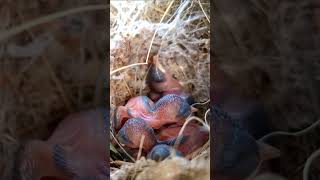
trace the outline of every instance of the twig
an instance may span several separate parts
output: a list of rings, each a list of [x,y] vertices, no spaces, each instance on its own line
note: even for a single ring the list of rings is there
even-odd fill
[[[209,28],[207,27],[200,27],[202,28],[197,28],[189,32],[191,34],[192,34],[199,31],[207,30]]]
[[[270,133],[266,135],[259,139],[259,141],[264,141],[269,138],[273,136],[281,135],[292,136],[299,136],[309,131],[314,128],[319,124],[320,124],[320,120],[317,121],[308,127],[300,131],[296,132],[291,132],[277,131]]]
[[[144,142],[145,137],[143,134],[140,141],[139,149],[137,157],[136,161],[137,160],[139,160],[141,156],[142,149]]]
[[[202,102],[198,102],[191,105],[193,107],[196,105],[202,105],[206,104],[210,102],[210,99],[206,100],[208,101]]]
[[[311,154],[309,158],[307,160],[304,167],[303,172],[303,180],[307,180],[310,178],[308,178],[310,167],[314,159],[318,157],[319,155],[320,157],[320,149],[317,150]]]
[[[184,131],[188,123],[192,121],[193,120],[195,120],[201,123],[208,129],[210,129],[210,127],[201,119],[195,116],[190,116],[192,117],[189,117],[183,125],[179,132],[178,137],[177,135],[177,139],[174,145],[174,149],[178,149],[177,148],[180,143],[182,138],[181,139],[182,134]]]
[[[122,70],[132,67],[137,66],[143,65],[147,65],[149,63],[145,62],[143,63],[135,63],[130,65],[124,66],[115,70],[111,71],[110,74],[111,75]]]
[[[199,5],[203,13],[206,17],[209,23],[210,23],[210,21],[209,17],[208,17],[206,12],[204,10],[200,1],[201,0],[198,0]]]
[[[205,113],[204,119],[205,117],[205,123],[208,124],[207,120],[207,116],[210,111],[210,109],[208,109]]]
[[[113,138],[119,146],[128,157],[134,162],[136,162],[133,157],[126,152],[126,151],[118,141],[115,137],[111,131],[110,135],[111,134]]]
[[[143,81],[141,82],[146,82],[147,77],[149,72],[151,68],[151,66],[149,66],[146,73],[143,78]],[[144,89],[144,85],[143,83],[140,87],[139,91],[139,95],[143,94],[142,93],[143,87]]]
[[[319,124],[320,124],[320,120],[317,121],[308,127],[300,131],[291,133],[292,132],[288,132],[278,131],[270,133],[259,139],[259,141],[264,141],[269,138],[273,136],[279,135],[294,136],[299,136],[309,131],[314,128]],[[303,180],[308,180],[308,176],[310,167],[312,162],[316,157],[320,155],[320,149],[317,150],[311,154],[311,155],[307,160],[304,167],[303,172]],[[254,172],[253,174],[255,174]]]
[[[205,16],[208,22],[210,23],[210,21],[207,15],[202,6],[202,2],[201,4],[200,0],[198,0],[199,5]]]
[[[189,155],[186,156],[187,159],[195,159],[200,158],[203,153],[207,148],[208,146],[209,148],[210,142],[210,138],[203,146],[199,148],[194,151]]]

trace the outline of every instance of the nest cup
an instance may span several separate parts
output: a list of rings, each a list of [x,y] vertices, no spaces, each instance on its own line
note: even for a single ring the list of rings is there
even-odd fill
[[[196,102],[204,102],[209,100],[210,76],[209,66],[210,64],[210,59],[209,55],[210,47],[209,6],[209,1],[181,1],[128,2],[121,5],[116,1],[111,1],[111,38],[110,61],[111,59],[110,90],[111,118],[116,107],[120,105],[124,105],[126,101],[132,97],[142,95],[146,95],[150,91],[146,85],[146,77],[148,69],[147,61],[154,55],[157,55],[159,64],[163,67],[171,72],[181,83],[187,92],[191,93]],[[143,158],[133,163],[127,162],[121,162],[122,166],[112,167],[111,179],[150,179],[150,172],[158,176],[153,178],[162,179],[175,179],[183,177],[189,178],[196,177],[208,179],[209,175],[209,160],[208,156],[209,150],[208,144],[204,148],[206,158],[201,158],[189,161],[185,159],[176,157],[172,159],[163,161],[159,163]],[[202,119],[209,107],[209,103],[196,107],[200,109],[196,116]],[[154,172],[160,167],[167,167],[166,173]],[[120,159],[111,159],[111,164],[116,161],[122,161],[121,157]],[[200,177],[200,172],[205,174]],[[110,138],[115,137],[112,134]]]

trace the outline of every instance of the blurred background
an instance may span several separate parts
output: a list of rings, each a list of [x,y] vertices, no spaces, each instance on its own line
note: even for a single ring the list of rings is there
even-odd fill
[[[215,54],[212,60],[236,80],[243,87],[243,92],[262,101],[267,110],[274,132],[275,130],[294,132],[304,129],[319,120],[320,87],[319,82],[320,69],[319,59],[320,55],[319,46],[319,2],[311,0],[303,1],[272,1],[258,0],[248,1],[214,0],[214,26],[215,38],[213,49]],[[302,179],[303,169],[308,157],[320,147],[319,126],[297,136],[273,136],[266,141],[281,150],[281,157],[273,161],[271,166],[273,171],[291,180]],[[309,173],[309,179],[320,179],[319,158],[314,158]]]
[[[55,0],[44,1],[40,0],[29,0],[25,1],[0,1],[0,34],[1,38],[0,45],[0,175],[1,179],[11,179],[15,161],[16,153],[20,145],[31,139],[46,139],[52,132],[61,119],[70,113],[102,105],[107,101],[103,93],[108,86],[103,87],[103,82],[106,78],[106,50],[108,42],[106,31],[106,21],[105,10],[99,9],[70,14],[66,13],[69,9],[80,7],[85,10],[90,5],[99,3],[99,1],[85,1],[73,0],[69,1]],[[32,27],[27,27],[39,18],[43,18],[41,23]],[[16,30],[16,27],[24,27],[23,32],[7,35]],[[51,20],[53,12],[57,15],[63,15],[63,17]],[[102,8],[106,8],[105,1]]]

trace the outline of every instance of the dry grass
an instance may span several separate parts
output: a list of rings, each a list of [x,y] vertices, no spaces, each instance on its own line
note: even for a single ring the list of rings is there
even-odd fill
[[[110,96],[112,112],[116,106],[121,105],[131,97],[144,94],[149,90],[145,85],[145,81],[147,69],[147,63],[149,55],[159,54],[159,61],[163,66],[167,68],[180,80],[187,91],[192,93],[197,102],[208,102],[194,105],[201,110],[197,114],[198,117],[189,117],[190,121],[195,119],[205,124],[205,114],[209,107],[209,79],[210,75],[209,68],[209,48],[210,32],[208,15],[210,14],[209,9],[209,1],[191,1],[159,1],[142,3],[141,1],[126,5],[122,5],[123,9],[118,6],[116,2],[111,2],[111,36],[111,89]],[[192,155],[193,161],[174,157],[165,161],[158,163],[149,160],[141,159],[133,163],[126,163],[122,167],[117,166],[112,168],[111,175],[112,179],[148,179],[157,177],[157,179],[177,179],[181,178],[186,179],[208,179],[209,175],[209,142]],[[113,158],[111,164],[120,160]],[[165,169],[164,171],[157,171],[158,168]],[[110,137],[114,137],[113,133]],[[111,151],[111,154],[116,152]]]
[[[219,58],[214,60],[228,73],[235,78],[244,94],[257,98],[262,100],[269,113],[273,129],[286,132],[273,133],[266,140],[281,150],[282,154],[281,158],[272,162],[274,171],[289,179],[301,179],[303,172],[308,175],[309,179],[316,179],[320,176],[316,171],[317,157],[320,139],[316,130],[318,122],[309,128],[304,128],[316,122],[319,117],[319,87],[314,85],[318,82],[319,70],[319,64],[316,60],[318,56],[317,49],[306,51],[303,46],[308,46],[308,41],[304,41],[310,28],[300,28],[308,26],[304,15],[308,10],[308,2],[292,3],[284,1],[279,4],[264,1],[258,2],[250,1],[246,4],[241,2],[233,3],[226,1],[223,3],[216,3],[217,9],[224,7],[227,13],[231,13],[224,17],[222,22],[218,21],[216,38],[222,39],[215,50]],[[208,50],[209,28],[207,2],[201,1],[201,7],[198,1],[191,1],[187,4],[175,1],[165,18],[162,17],[171,1],[156,1],[155,4],[148,4],[132,11],[132,18],[121,26],[117,22],[116,14],[112,23],[114,30],[115,43],[111,52],[111,69],[115,70],[128,65],[142,63],[116,73],[111,78],[111,106],[115,107],[131,97],[148,91],[144,84],[146,68],[145,64],[147,51],[160,52],[160,62],[174,73],[193,94],[198,101],[207,101],[209,96],[208,88],[209,80],[208,68],[209,64]],[[158,163],[142,160],[142,168],[136,163],[117,168],[112,173],[114,178],[133,179],[143,172],[154,172],[147,167],[158,167]],[[283,179],[269,174],[258,177],[256,179]],[[208,107],[204,106],[199,116],[205,119],[205,113]],[[241,13],[233,14],[232,8],[242,9]],[[187,14],[194,12],[193,19],[186,20]],[[150,50],[150,39],[154,39]],[[201,42],[205,50],[201,52]],[[300,131],[297,133],[286,133],[287,131],[291,132]],[[156,38],[152,37],[157,30]],[[158,24],[162,18],[164,23]],[[116,32],[123,32],[122,36]],[[301,33],[305,35],[300,37]]]
[[[167,159],[159,163],[151,160],[147,160],[143,158],[135,163],[129,163],[125,164],[119,169],[114,169],[111,173],[111,179],[115,180],[126,179],[133,179],[142,180],[151,179],[168,180],[185,179],[189,180],[196,179],[209,179],[210,171],[209,160],[204,158],[200,159],[192,160],[190,161],[183,158],[175,157],[170,158],[172,159]]]

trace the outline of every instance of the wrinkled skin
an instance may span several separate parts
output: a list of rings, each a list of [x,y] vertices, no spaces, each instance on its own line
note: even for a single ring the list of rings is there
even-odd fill
[[[147,83],[149,87],[151,90],[150,94],[150,98],[154,101],[156,101],[159,99],[163,96],[169,94],[175,94],[180,96],[185,99],[186,99],[189,104],[193,104],[194,100],[193,99],[189,93],[185,92],[182,86],[179,81],[175,78],[173,76],[169,71],[164,69],[158,62],[157,60],[157,56],[153,56],[153,61],[150,65],[150,69],[147,76]]]
[[[149,127],[147,123],[143,120],[138,118],[133,118],[128,120],[120,130],[117,135],[117,138],[122,145],[127,148],[134,149],[138,149],[143,136],[144,136],[144,139],[142,148],[143,152],[149,152],[157,142],[153,129]]]
[[[30,179],[37,180],[48,180],[53,179],[60,180],[83,179],[109,179],[109,170],[106,143],[107,145],[107,130],[104,118],[107,118],[104,113],[109,113],[100,107],[99,109],[90,110],[85,112],[75,113],[67,117],[61,122],[47,141],[34,140],[27,144],[23,153],[20,168],[23,175]]]
[[[206,128],[195,123],[188,123],[182,134],[183,136],[187,137],[185,141],[180,143],[177,148],[181,153],[185,156],[193,152],[203,146],[209,139],[209,132]],[[174,125],[160,129],[159,133],[157,134],[157,138],[160,140],[165,140],[169,139],[173,137],[177,137],[182,127],[182,125]]]
[[[150,116],[153,106],[154,108],[154,103],[146,96],[139,96],[129,99],[125,106],[121,106],[117,107],[116,113],[115,124],[116,129],[118,129],[123,126],[123,125],[129,118],[140,117],[145,117]]]
[[[141,147],[143,156],[148,154],[149,158],[157,160],[167,158],[169,149],[165,149],[169,146],[173,146],[177,138],[182,125],[173,124],[168,127],[164,127],[159,130],[155,133],[153,129],[143,120],[139,118],[131,118],[126,122],[117,134],[117,138],[120,143],[132,156],[136,157],[139,149],[142,138],[144,136],[143,144]],[[189,154],[193,152],[201,147],[208,141],[209,137],[209,131],[203,127],[195,123],[191,123],[186,126],[186,128],[181,137],[182,137],[179,144],[177,148],[178,154],[184,156]],[[154,147],[158,145],[168,145],[166,146],[160,146],[157,148]]]
[[[132,155],[136,158],[142,139],[142,137],[144,137],[143,144],[141,147],[142,151],[142,155],[146,156],[148,152],[150,152],[153,147],[158,144],[173,145],[176,139],[176,137],[168,138],[166,140],[160,141],[157,139],[153,129],[142,119],[138,118],[132,118],[127,121],[126,122],[120,130],[117,135],[117,138],[120,144]]]
[[[157,56],[153,56],[153,61],[150,65],[150,69],[147,76],[147,84],[151,90],[149,98],[145,96],[139,96],[130,99],[125,106],[119,106],[116,111],[114,121],[116,132],[119,128],[118,138],[127,146],[128,153],[136,155],[137,154],[137,150],[142,134],[149,139],[148,141],[154,142],[152,133],[148,130],[143,131],[142,128],[127,127],[126,125],[130,118],[138,118],[143,120],[147,123],[149,127],[163,134],[161,138],[156,134],[157,143],[164,141],[168,144],[172,143],[177,136],[185,120],[195,109],[190,107],[193,102],[191,95],[186,93],[178,80],[174,78],[172,74],[168,71],[163,69],[160,64],[157,63]],[[202,146],[208,139],[208,132],[203,130],[200,126],[188,126],[185,134],[190,136],[190,133],[194,133],[192,138],[188,136],[184,136],[179,147],[182,151],[182,154],[187,154]],[[150,152],[150,157],[156,157],[152,159],[163,159],[168,155],[164,152],[168,152],[168,146],[156,146],[151,153],[149,147],[153,146],[146,143],[143,148],[143,154]],[[134,129],[133,133],[123,133],[125,129]],[[165,131],[170,132],[170,136],[165,135]],[[128,141],[129,137],[132,141]],[[161,129],[160,132],[156,130]],[[135,123],[137,126],[139,123]],[[154,145],[154,143],[149,143]]]
[[[160,99],[154,104],[149,98],[145,96],[141,96],[135,97],[129,100],[127,105],[124,107],[118,107],[116,114],[115,123],[115,129],[120,129],[127,119],[132,118],[140,118],[146,121],[150,127],[154,129],[160,129],[163,125],[175,123],[182,124],[187,117],[191,114],[191,108],[186,100],[177,95],[173,94],[169,94],[164,96]]]

